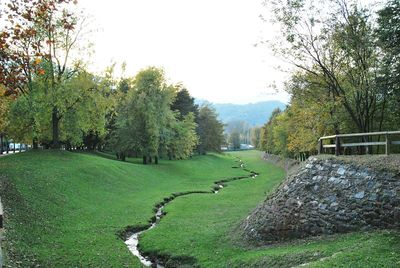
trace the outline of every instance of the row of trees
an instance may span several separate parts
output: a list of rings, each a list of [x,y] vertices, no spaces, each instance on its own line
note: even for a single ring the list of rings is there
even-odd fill
[[[117,153],[118,158],[124,160],[127,155],[142,155],[144,163],[158,162],[158,157],[162,156],[181,159],[190,156],[195,148],[200,154],[210,150],[220,151],[220,146],[223,142],[223,125],[218,121],[214,110],[207,106],[198,108],[193,99],[182,85],[167,85],[163,70],[152,67],[145,69],[132,78],[114,78],[112,66],[99,76],[88,72],[79,51],[88,48],[84,38],[85,20],[77,11],[76,1],[68,0],[37,0],[27,1],[21,0],[0,4],[0,19],[4,22],[0,30],[0,136],[11,138],[16,142],[32,144],[35,149],[40,145],[45,148],[86,149],[107,149]]]
[[[124,84],[129,88],[119,99],[114,124],[111,128],[108,146],[117,150],[117,157],[124,160],[127,155],[142,155],[144,164],[153,162],[158,163],[158,157],[167,157],[171,159],[180,159],[190,157],[194,149],[203,155],[207,151],[219,151],[223,140],[223,125],[218,120],[214,109],[208,106],[199,107],[194,103],[194,99],[182,85],[167,85],[163,70],[151,67],[138,73],[134,78],[126,80]]]
[[[275,22],[281,26],[282,34],[279,43],[274,44],[274,51],[296,67],[290,80],[286,83],[285,88],[291,95],[290,104],[285,111],[276,110],[261,131],[261,148],[270,152],[293,157],[315,153],[319,136],[343,133],[381,131],[386,130],[394,130],[400,128],[400,45],[400,2],[396,0],[389,0],[383,6],[366,8],[361,6],[358,1],[335,0],[327,1],[321,6],[312,1],[299,0],[297,1],[267,1],[275,13]]]
[[[242,144],[254,146],[256,148],[260,148],[260,139],[261,127],[251,127],[247,122],[240,120],[234,120],[229,122],[225,126],[225,138],[228,143],[229,150],[230,149],[236,150],[241,149]]]

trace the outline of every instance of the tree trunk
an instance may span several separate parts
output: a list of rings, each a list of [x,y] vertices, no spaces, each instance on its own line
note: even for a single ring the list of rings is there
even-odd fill
[[[148,156],[148,163],[150,163],[151,165],[152,161],[152,157],[150,156]]]
[[[4,154],[3,153],[3,134],[0,134],[0,155]]]
[[[58,111],[57,107],[53,107],[52,114],[52,149],[60,149],[59,130],[59,119]]]
[[[146,165],[147,163],[147,159],[146,155],[143,155],[143,164]]]
[[[158,163],[158,156],[156,156],[154,158],[156,166]]]
[[[34,137],[32,141],[32,146],[34,150],[37,150],[38,148],[38,142],[36,137]]]

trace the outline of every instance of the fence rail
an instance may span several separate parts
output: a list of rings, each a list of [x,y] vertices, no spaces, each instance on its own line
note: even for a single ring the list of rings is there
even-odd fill
[[[376,132],[364,133],[342,134],[334,135],[322,137],[319,139],[318,152],[320,154],[326,149],[334,148],[336,156],[340,155],[340,149],[350,147],[363,147],[367,148],[371,146],[385,146],[385,153],[386,155],[390,154],[390,149],[392,145],[400,145],[400,140],[396,141],[391,138],[396,135],[400,136],[400,131],[387,131],[385,132]],[[341,139],[343,141],[344,138],[355,138],[360,137],[366,141],[359,142],[341,143]],[[369,141],[369,137],[373,136],[384,136],[384,141]],[[334,143],[324,144],[325,139],[326,140],[334,141]]]

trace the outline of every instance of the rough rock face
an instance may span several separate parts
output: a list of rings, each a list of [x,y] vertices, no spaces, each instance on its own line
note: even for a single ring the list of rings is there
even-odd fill
[[[240,225],[241,231],[248,240],[258,243],[269,243],[296,238],[302,238],[310,236],[383,228],[393,228],[400,227],[400,178],[399,174],[375,170],[361,165],[345,163],[335,159],[323,160],[311,157],[299,171],[285,180],[278,189],[254,210]]]

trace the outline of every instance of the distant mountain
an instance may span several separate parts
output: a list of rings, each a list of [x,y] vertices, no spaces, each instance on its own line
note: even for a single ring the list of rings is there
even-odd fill
[[[266,123],[271,114],[274,109],[279,108],[283,111],[287,105],[279,101],[264,101],[262,102],[252,103],[243,105],[237,104],[218,104],[210,103],[216,110],[219,115],[219,118],[222,122],[227,123],[231,121],[241,120],[246,122],[252,126],[261,126]],[[209,103],[209,102],[202,100],[196,100],[197,104]]]

